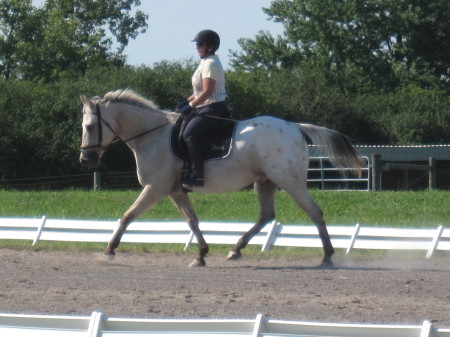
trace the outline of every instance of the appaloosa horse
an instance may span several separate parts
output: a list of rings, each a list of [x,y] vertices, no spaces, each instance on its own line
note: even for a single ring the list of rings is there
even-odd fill
[[[360,173],[361,163],[348,138],[334,130],[308,124],[299,124],[272,117],[263,116],[238,122],[232,142],[232,152],[224,159],[208,161],[204,164],[205,186],[200,188],[193,188],[193,192],[206,193],[224,193],[238,190],[255,182],[259,196],[260,212],[258,221],[246,234],[242,236],[228,255],[227,259],[237,259],[252,237],[275,218],[275,194],[278,188],[285,190],[308,215],[317,227],[324,250],[323,265],[332,265],[331,257],[334,251],[323,217],[323,213],[307,192],[307,173],[309,162],[308,146],[304,135],[310,138],[314,144],[323,145],[328,151],[334,165],[341,168],[353,168],[356,174]],[[189,266],[204,266],[208,246],[199,228],[199,222],[189,197],[182,189],[180,174],[183,162],[172,154],[170,147],[171,131],[179,114],[161,110],[152,102],[141,97],[130,90],[119,90],[108,93],[102,98],[89,99],[85,96],[81,96],[83,107],[82,139],[80,160],[82,164],[92,167],[99,165],[100,159],[108,146],[116,136],[124,140],[133,152],[136,160],[138,178],[143,190],[135,202],[124,214],[104,253],[112,258],[128,225],[141,214],[163,198],[169,196],[177,206],[193,232],[199,244],[199,255]]]

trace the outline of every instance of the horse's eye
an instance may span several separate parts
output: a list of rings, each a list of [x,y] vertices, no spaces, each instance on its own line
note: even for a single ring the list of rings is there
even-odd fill
[[[90,133],[94,130],[94,125],[86,125],[86,131]]]

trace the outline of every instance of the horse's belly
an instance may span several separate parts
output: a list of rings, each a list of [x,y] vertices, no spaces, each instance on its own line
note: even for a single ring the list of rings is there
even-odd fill
[[[242,189],[249,186],[261,177],[261,173],[257,170],[254,169],[250,160],[243,160],[246,158],[235,154],[237,153],[232,153],[231,156],[225,159],[211,161],[205,164],[205,186],[202,190],[202,192],[209,193],[226,193]]]

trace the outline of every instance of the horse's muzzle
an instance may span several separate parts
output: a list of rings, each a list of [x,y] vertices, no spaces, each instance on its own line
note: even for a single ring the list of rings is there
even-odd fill
[[[82,165],[93,168],[94,167],[98,167],[100,164],[100,157],[98,152],[96,151],[92,151],[82,150],[80,154],[80,156],[79,160]]]

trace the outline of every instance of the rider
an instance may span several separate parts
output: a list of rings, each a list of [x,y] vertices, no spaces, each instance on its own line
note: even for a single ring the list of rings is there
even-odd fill
[[[203,162],[200,144],[200,140],[222,121],[220,117],[229,117],[229,113],[225,103],[226,96],[224,71],[218,56],[214,54],[218,50],[220,43],[220,38],[218,34],[211,30],[202,30],[197,34],[192,42],[196,42],[196,46],[198,54],[201,60],[199,65],[192,77],[193,94],[177,108],[182,115],[188,115],[196,108],[196,112],[183,132],[183,137],[189,152],[190,159],[192,164],[190,176],[187,181],[183,182],[183,186],[189,188],[195,186],[200,187],[204,185]]]

